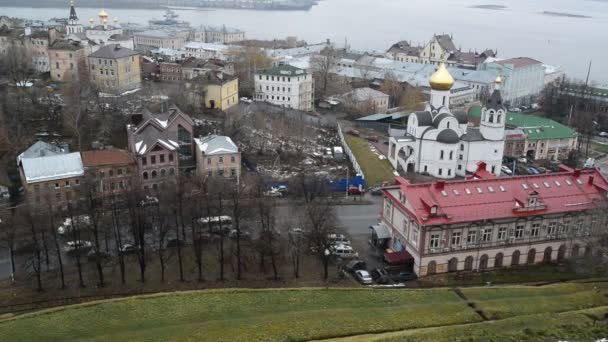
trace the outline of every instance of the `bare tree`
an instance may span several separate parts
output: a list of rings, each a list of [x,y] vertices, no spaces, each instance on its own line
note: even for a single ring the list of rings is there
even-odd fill
[[[317,176],[302,173],[297,177],[295,185],[295,194],[303,201],[301,222],[303,227],[305,227],[305,233],[311,249],[323,264],[324,278],[328,279],[328,268],[331,254],[332,242],[329,235],[335,231],[336,221],[334,202],[327,189],[324,185],[324,181]]]
[[[327,47],[322,50],[320,54],[316,55],[311,58],[311,66],[317,87],[315,94],[317,98],[321,98],[327,95],[330,85],[332,73],[336,66],[336,50],[332,47]]]
[[[121,277],[121,284],[126,284],[125,271],[125,256],[123,252],[123,236],[121,228],[121,220],[120,211],[118,207],[117,199],[115,195],[112,193],[109,199],[111,214],[111,220],[113,236],[115,247],[116,252],[118,256],[119,265]]]
[[[87,198],[83,200],[93,236],[93,241],[94,245],[93,248],[94,257],[98,278],[98,287],[105,287],[105,282],[102,262],[104,256],[101,252],[101,248],[100,235],[103,233],[99,230],[104,230],[102,221],[103,211],[103,207],[97,208],[95,194],[92,184],[85,184],[85,189]]]
[[[236,261],[236,274],[237,280],[241,280],[243,264],[242,259],[242,244],[243,240],[242,221],[248,215],[246,208],[243,204],[244,189],[239,186],[239,184],[234,183],[234,184],[227,186],[227,195],[230,207],[229,209],[232,215],[233,228],[235,232],[235,239],[236,249],[235,253]]]
[[[153,208],[159,204],[149,205],[145,205],[144,197],[139,187],[133,187],[127,191],[127,201],[130,230],[137,253],[136,254],[140,272],[140,282],[145,283],[146,279],[145,274],[147,266],[146,251],[146,246],[147,248],[145,237],[147,222],[147,218],[150,218],[150,212],[157,209]]]
[[[266,267],[265,262],[266,258],[269,258],[273,273],[273,279],[278,281],[278,260],[281,254],[281,247],[278,238],[278,233],[276,229],[276,201],[272,198],[264,198],[264,182],[259,178],[254,195],[256,214],[259,221],[259,236],[257,242],[257,246],[260,257],[260,268],[263,273]]]
[[[43,291],[42,278],[42,257],[41,244],[38,227],[40,222],[38,217],[34,214],[33,208],[28,208],[21,212],[23,213],[24,223],[29,228],[30,236],[30,241],[32,248],[32,270],[34,271],[36,279],[37,289],[38,293]]]
[[[14,274],[16,270],[15,261],[15,246],[17,238],[17,231],[19,226],[17,220],[17,212],[15,208],[11,208],[0,212],[0,231],[2,244],[7,248],[9,252],[9,256],[11,264],[11,274],[14,281]]]
[[[85,287],[85,284],[83,276],[82,257],[82,251],[84,246],[84,242],[82,239],[82,232],[89,226],[89,218],[83,215],[78,215],[76,204],[68,201],[67,206],[66,214],[69,220],[65,226],[66,233],[71,239],[70,243],[72,248],[71,251],[76,260],[76,263],[80,287]]]

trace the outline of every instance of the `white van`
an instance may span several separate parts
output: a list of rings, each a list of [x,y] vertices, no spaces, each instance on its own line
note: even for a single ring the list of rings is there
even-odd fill
[[[595,164],[595,159],[593,158],[588,158],[584,164],[584,168],[593,168]]]
[[[334,245],[332,248],[332,255],[345,259],[355,258],[358,257],[358,253],[350,246],[348,245],[344,245],[338,244],[340,245]]]

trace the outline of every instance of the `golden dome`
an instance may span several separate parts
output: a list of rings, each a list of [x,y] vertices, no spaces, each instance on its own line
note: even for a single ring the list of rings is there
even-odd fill
[[[437,90],[450,90],[454,83],[454,78],[450,74],[443,63],[442,63],[439,68],[431,77],[429,83],[432,89]]]
[[[108,13],[104,10],[102,8],[102,10],[99,14],[98,16],[102,18],[106,18],[108,17]]]
[[[496,84],[501,84],[502,82],[502,78],[499,76],[498,75],[495,81]]]

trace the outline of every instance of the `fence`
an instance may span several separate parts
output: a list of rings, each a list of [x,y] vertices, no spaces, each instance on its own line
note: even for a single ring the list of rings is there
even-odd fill
[[[355,171],[362,176],[362,177],[365,181],[365,176],[358,162],[357,161],[355,156],[346,141],[343,133],[342,130],[340,123],[337,123],[337,127],[339,138],[340,136],[341,143],[345,153],[349,158]]]

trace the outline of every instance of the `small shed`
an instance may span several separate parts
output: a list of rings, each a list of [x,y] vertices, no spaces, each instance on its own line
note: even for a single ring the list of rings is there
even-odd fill
[[[344,158],[344,154],[343,149],[341,146],[335,146],[334,148],[333,146],[333,151],[334,157],[335,159],[340,160]]]

